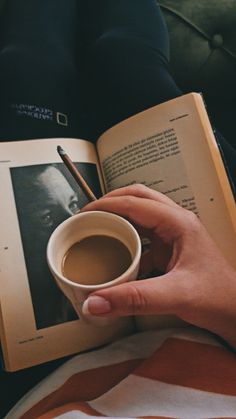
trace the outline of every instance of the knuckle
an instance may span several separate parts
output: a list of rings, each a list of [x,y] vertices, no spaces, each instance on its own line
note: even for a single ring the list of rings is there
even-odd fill
[[[147,188],[145,185],[141,184],[133,184],[135,185],[130,185],[127,189],[128,194],[122,197],[122,202],[126,213],[128,217],[132,217],[136,211],[137,199],[139,197],[145,196],[145,195]]]
[[[131,185],[127,187],[129,191],[129,193],[131,193],[136,196],[143,195],[147,189],[148,188],[144,185],[140,183],[136,183],[136,184]]]
[[[127,290],[127,306],[129,313],[133,315],[136,314],[144,314],[147,310],[148,306],[148,302],[144,295],[142,293],[138,288],[131,284],[129,284]]]
[[[188,232],[197,233],[199,230],[201,223],[200,225],[200,221],[197,215],[191,211],[187,210],[185,210],[185,228]]]
[[[135,189],[133,190],[135,190],[139,193],[145,192],[147,189],[147,188],[144,184],[138,183],[135,185],[133,185]]]
[[[129,196],[131,195],[123,197],[122,198],[125,211],[128,216],[128,217],[132,215],[133,211],[134,211],[136,198],[133,196]]]

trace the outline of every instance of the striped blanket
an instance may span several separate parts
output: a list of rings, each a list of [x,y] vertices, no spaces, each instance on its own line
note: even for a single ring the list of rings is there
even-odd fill
[[[10,419],[31,419],[35,418],[46,419],[52,418],[69,419],[86,419],[98,417],[111,418],[179,418],[183,419],[222,418],[236,418],[236,355],[224,346],[213,336],[204,331],[191,327],[182,329],[173,329],[143,332],[125,338],[98,350],[78,355],[67,362],[38,385],[17,404],[5,418]]]

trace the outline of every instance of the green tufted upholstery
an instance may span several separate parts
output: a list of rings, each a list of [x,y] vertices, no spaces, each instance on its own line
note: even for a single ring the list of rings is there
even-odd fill
[[[184,92],[195,91],[203,92],[210,116],[214,124],[231,144],[236,147],[235,121],[236,115],[236,0],[160,0],[160,4],[168,27],[170,39],[170,69],[178,85]]]

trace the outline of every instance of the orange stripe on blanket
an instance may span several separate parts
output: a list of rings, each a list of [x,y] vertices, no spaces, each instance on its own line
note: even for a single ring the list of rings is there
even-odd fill
[[[94,409],[90,407],[88,403],[84,402],[79,402],[77,403],[69,403],[65,405],[51,410],[42,415],[37,417],[37,419],[54,419],[58,416],[73,411],[82,412],[88,415],[100,417],[102,416],[105,417]]]
[[[24,414],[21,417],[21,419],[32,419],[37,418],[48,411],[68,403],[91,400],[98,397],[103,394],[118,383],[133,371],[142,360],[135,359],[116,364],[111,365],[85,371],[73,375],[59,388],[40,401]]]
[[[183,339],[169,338],[164,343],[155,353],[141,364],[132,374],[171,384],[179,385],[196,389],[206,391],[232,396],[236,395],[236,356],[226,348],[184,340]]]

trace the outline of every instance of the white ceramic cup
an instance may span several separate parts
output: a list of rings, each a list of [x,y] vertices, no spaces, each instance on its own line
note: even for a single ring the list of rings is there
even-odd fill
[[[112,321],[109,319],[88,315],[85,316],[82,310],[83,303],[91,292],[106,288],[136,279],[138,274],[141,252],[141,243],[139,235],[133,226],[125,219],[115,214],[101,211],[91,211],[77,214],[67,219],[56,228],[50,237],[47,248],[47,260],[49,268],[59,287],[71,302],[79,317],[98,325],[104,325],[108,324]],[[118,277],[108,282],[96,284],[96,276],[94,279],[94,284],[86,285],[71,281],[63,275],[62,267],[64,257],[68,250],[75,244],[88,237],[97,235],[105,235],[120,240],[129,250],[132,260],[130,265],[126,271]],[[91,257],[91,264],[93,262]]]

